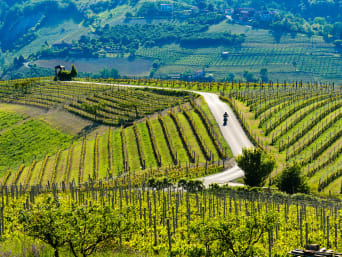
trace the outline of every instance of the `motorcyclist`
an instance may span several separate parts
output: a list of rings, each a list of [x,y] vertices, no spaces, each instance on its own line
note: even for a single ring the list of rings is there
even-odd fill
[[[223,116],[224,120],[224,125],[223,123],[224,126],[227,125],[228,118],[229,116],[227,112],[225,112]]]

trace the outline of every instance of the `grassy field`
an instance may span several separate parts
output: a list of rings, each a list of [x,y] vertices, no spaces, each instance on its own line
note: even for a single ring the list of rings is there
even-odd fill
[[[7,129],[0,132],[0,171],[3,175],[7,168],[12,167],[16,167],[23,163],[30,163],[33,158],[41,159],[46,152],[53,153],[59,148],[64,148],[72,140],[72,136],[60,132],[60,131],[53,129],[43,122],[35,120],[30,120],[15,126],[11,126]]]

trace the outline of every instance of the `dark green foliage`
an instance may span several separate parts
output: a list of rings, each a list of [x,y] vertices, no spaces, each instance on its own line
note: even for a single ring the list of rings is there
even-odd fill
[[[240,154],[236,159],[238,166],[245,172],[244,183],[247,185],[252,187],[257,186],[264,186],[265,180],[272,171],[275,166],[275,160],[265,155],[265,153],[259,148],[248,149],[244,148],[241,156]]]
[[[57,77],[58,77],[57,80],[66,81],[70,81],[73,79],[71,78],[77,77],[78,72],[77,71],[75,66],[73,64],[72,67],[71,71],[61,70],[58,72]]]
[[[262,68],[260,71],[260,79],[264,82],[268,82],[269,78],[268,80],[268,70],[266,68]]]
[[[245,70],[243,74],[244,79],[248,82],[250,82],[255,81],[255,78],[253,73],[249,71]]]
[[[214,33],[204,32],[210,27],[206,24],[193,24],[189,23],[175,24],[160,23],[162,24],[147,24],[141,25],[137,24],[133,26],[127,25],[116,25],[112,27],[107,26],[98,29],[95,33],[99,39],[93,41],[92,47],[99,48],[106,46],[112,47],[115,46],[124,46],[129,49],[136,49],[140,46],[150,47],[164,45],[162,44],[179,43],[187,47],[194,43],[196,47],[201,47],[213,45],[236,45],[242,43],[244,40],[244,36],[230,33],[229,32],[221,33]],[[84,37],[79,40],[78,44],[83,47],[88,47],[89,45],[90,38]]]
[[[162,178],[150,178],[147,183],[147,186],[151,188],[159,190],[167,188],[171,186],[172,184],[169,178],[165,177],[160,177]]]
[[[71,77],[74,78],[72,77],[77,77],[77,76],[78,73],[76,68],[73,63],[72,68],[70,74]]]
[[[114,69],[114,68],[110,70],[106,68],[105,68],[101,70],[96,74],[91,76],[91,77],[96,79],[101,78],[105,79],[110,78],[116,79],[121,77],[120,76],[120,75],[117,69]]]
[[[178,181],[178,187],[180,187],[189,192],[192,193],[198,192],[204,190],[204,186],[202,181],[196,180],[188,180],[182,179]]]
[[[290,194],[301,193],[309,193],[309,188],[306,181],[305,177],[301,175],[301,167],[299,163],[295,162],[294,161],[291,165],[287,165],[284,171],[277,177],[277,181],[276,182],[277,186],[280,190]]]

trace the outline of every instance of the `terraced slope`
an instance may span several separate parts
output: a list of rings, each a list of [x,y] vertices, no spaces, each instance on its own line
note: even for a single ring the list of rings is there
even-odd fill
[[[225,159],[231,156],[227,143],[220,134],[218,127],[208,108],[201,99],[196,99],[191,93],[147,88],[124,88],[111,85],[90,85],[78,83],[59,83],[36,80],[23,80],[21,81],[3,82],[0,88],[2,101],[27,105],[32,105],[45,109],[64,109],[99,123],[113,125],[124,124],[125,126],[114,128],[109,126],[105,128],[106,132],[86,136],[82,138],[64,141],[58,144],[53,141],[56,137],[52,136],[50,141],[42,139],[54,147],[54,151],[48,151],[37,154],[29,149],[25,152],[30,153],[31,159],[5,166],[9,169],[1,181],[5,184],[40,184],[66,182],[75,182],[80,183],[90,180],[107,179],[116,175],[158,172],[165,175],[165,170],[177,172],[176,176],[184,176],[186,167],[200,167],[198,176],[203,176],[211,164],[218,160]],[[15,143],[21,140],[12,138]],[[155,115],[154,112],[165,110]],[[175,105],[179,107],[170,108]],[[45,131],[49,130],[38,128]]]
[[[187,92],[177,92],[173,91],[144,88],[124,88],[109,84],[91,84],[54,82],[46,80],[34,79],[0,82],[0,100],[11,103],[16,103],[35,106],[49,109],[54,108],[61,108],[84,118],[108,125],[123,125],[150,114],[187,102],[193,95]]]
[[[243,124],[257,143],[267,151],[276,154],[281,169],[286,162],[298,161],[303,167],[304,174],[309,178],[312,188],[319,191],[326,191],[333,190],[338,193],[341,187],[332,186],[335,181],[341,181],[342,154],[342,90],[332,86],[296,83],[294,84],[275,84],[266,86],[246,85],[239,89],[233,89],[228,93],[222,94],[221,99],[230,103],[238,113]]]
[[[72,143],[67,149],[60,148],[54,155],[46,155],[43,160],[34,160],[28,165],[22,165],[16,170],[10,169],[3,180],[3,184],[45,184],[49,182],[84,182],[90,179],[105,179],[117,175],[130,173],[134,174],[143,170],[158,169],[167,169],[171,167],[202,166],[226,157],[226,149],[222,147],[222,151],[218,151],[214,139],[221,145],[227,146],[214,136],[213,140],[201,120],[201,116],[188,105],[180,112],[173,110],[167,114],[147,119],[126,128],[108,128],[108,133],[90,138],[84,138],[79,142]],[[200,139],[195,135],[200,128],[201,132]]]

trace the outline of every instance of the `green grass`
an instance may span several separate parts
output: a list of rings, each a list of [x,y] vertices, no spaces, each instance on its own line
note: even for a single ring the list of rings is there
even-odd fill
[[[168,130],[173,144],[174,144],[174,147],[177,152],[177,156],[178,160],[179,160],[184,163],[184,162],[188,163],[189,162],[189,158],[184,147],[180,137],[179,137],[177,129],[173,121],[170,116],[165,116],[164,119]]]
[[[201,119],[195,111],[191,111],[190,113],[197,126],[197,127],[201,134],[200,134],[202,138],[205,143],[205,145],[210,152],[211,152],[213,157],[214,157],[214,160],[218,160],[219,155],[209,135],[205,126],[202,122]]]
[[[132,127],[129,127],[125,129],[126,135],[127,147],[129,159],[129,166],[131,170],[139,170],[141,169],[141,165],[140,163],[138,149],[137,147],[135,135]]]
[[[6,112],[0,111],[0,132],[5,129],[10,127],[15,124],[24,119],[24,117],[15,113]]]
[[[157,166],[157,164],[154,154],[152,146],[151,141],[147,127],[145,122],[142,122],[137,124],[138,129],[142,140],[142,150],[144,154],[146,164],[145,162],[145,164],[146,168],[155,167]]]
[[[184,131],[184,132],[191,147],[192,151],[196,152],[195,153],[196,162],[198,159],[199,161],[200,162],[205,162],[205,158],[197,141],[194,132],[193,132],[189,123],[184,115],[180,113],[177,113],[177,115],[183,127]]]
[[[74,182],[78,182],[78,178],[80,162],[81,155],[82,143],[78,143],[80,144],[75,144],[72,156],[71,169],[70,171],[69,182],[76,181]]]
[[[66,148],[73,137],[66,134],[64,134],[50,127],[42,121],[30,120],[12,128],[7,129],[6,131],[0,134],[0,171],[3,175],[7,167],[17,167],[23,161],[28,164],[31,163],[32,159],[36,158],[37,160],[42,159],[45,153],[55,153],[58,148]]]
[[[114,167],[113,165],[114,171],[114,175],[116,175],[120,172],[122,172],[124,168],[123,165],[122,145],[122,144],[120,131],[121,130],[117,129],[113,131],[113,155]]]
[[[153,120],[151,120],[152,127],[155,135],[157,144],[161,155],[162,165],[163,166],[173,165],[171,154],[166,141],[164,135],[162,128],[157,118]]]
[[[98,170],[99,177],[106,177],[108,173],[109,162],[108,161],[108,134],[110,133],[108,133],[104,135],[99,137],[99,150],[98,148],[99,154],[99,172]]]

